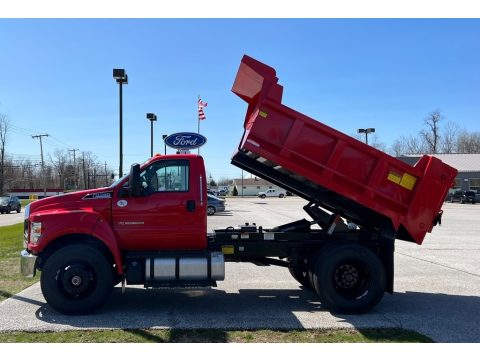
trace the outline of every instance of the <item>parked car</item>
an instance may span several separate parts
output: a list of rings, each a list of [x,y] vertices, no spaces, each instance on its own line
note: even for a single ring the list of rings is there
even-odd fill
[[[267,191],[258,193],[258,197],[262,198],[263,199],[267,197],[277,197],[282,198],[286,196],[286,191],[283,190],[269,189]]]
[[[455,202],[459,202],[463,204],[466,203],[470,203],[474,204],[477,202],[476,197],[478,197],[474,191],[466,191],[464,192],[460,190],[456,190],[449,196],[449,200],[451,203]]]
[[[466,191],[462,196],[461,203],[470,203],[475,204],[476,202],[476,193],[473,191]]]
[[[11,211],[15,211],[18,213],[22,212],[21,211],[21,204],[19,199],[15,196],[7,196],[9,195],[0,197],[0,211],[3,215],[5,213],[9,214]]]
[[[228,194],[228,190],[224,189],[222,189],[218,191],[218,196],[226,196]]]
[[[212,195],[208,194],[207,211],[207,215],[213,215],[217,212],[225,211],[225,200]]]

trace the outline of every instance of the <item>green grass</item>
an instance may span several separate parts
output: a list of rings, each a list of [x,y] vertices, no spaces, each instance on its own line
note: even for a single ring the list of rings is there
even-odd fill
[[[24,277],[20,274],[20,258],[19,254],[23,247],[23,224],[22,223],[9,226],[0,227],[0,302],[12,296],[27,287],[38,281],[38,278],[28,279]]]
[[[28,204],[36,200],[24,199],[22,199],[20,200],[21,204],[22,208],[23,208]]]
[[[218,330],[150,329],[126,329],[122,330],[100,330],[56,332],[43,332],[39,333],[25,332],[0,333],[0,343],[20,343],[24,342],[33,343],[379,343],[423,343],[434,342],[429,338],[412,331],[400,329],[374,329],[356,330],[352,329],[332,330],[255,330],[233,331]]]

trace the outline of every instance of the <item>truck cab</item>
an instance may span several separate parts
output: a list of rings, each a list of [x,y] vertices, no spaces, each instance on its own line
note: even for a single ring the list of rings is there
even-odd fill
[[[25,249],[22,253],[22,273],[27,276],[34,276],[37,268],[42,270],[41,279],[42,291],[48,302],[62,313],[88,313],[102,301],[120,279],[127,279],[130,283],[190,281],[211,280],[207,275],[211,268],[205,269],[204,276],[197,272],[199,266],[211,264],[211,254],[206,254],[207,242],[207,222],[206,218],[207,200],[205,169],[203,158],[197,155],[177,155],[155,156],[143,164],[133,164],[129,175],[118,180],[109,187],[76,192],[44,199],[33,202],[25,209],[24,238]],[[147,257],[150,262],[146,270]],[[154,256],[161,252],[163,257]],[[193,269],[196,274],[189,276]]]

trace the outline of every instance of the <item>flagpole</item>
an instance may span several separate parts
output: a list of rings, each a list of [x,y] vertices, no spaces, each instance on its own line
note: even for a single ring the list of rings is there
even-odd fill
[[[200,134],[200,116],[198,112],[198,108],[200,99],[200,95],[198,95],[197,104],[197,133]],[[199,156],[200,152],[200,148],[197,148],[197,153]]]

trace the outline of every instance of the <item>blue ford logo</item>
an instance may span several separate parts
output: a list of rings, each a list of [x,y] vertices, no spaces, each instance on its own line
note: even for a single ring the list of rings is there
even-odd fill
[[[165,138],[165,142],[169,147],[177,149],[191,149],[198,148],[204,145],[207,140],[204,136],[197,133],[184,132],[182,133],[176,133],[169,136]]]

